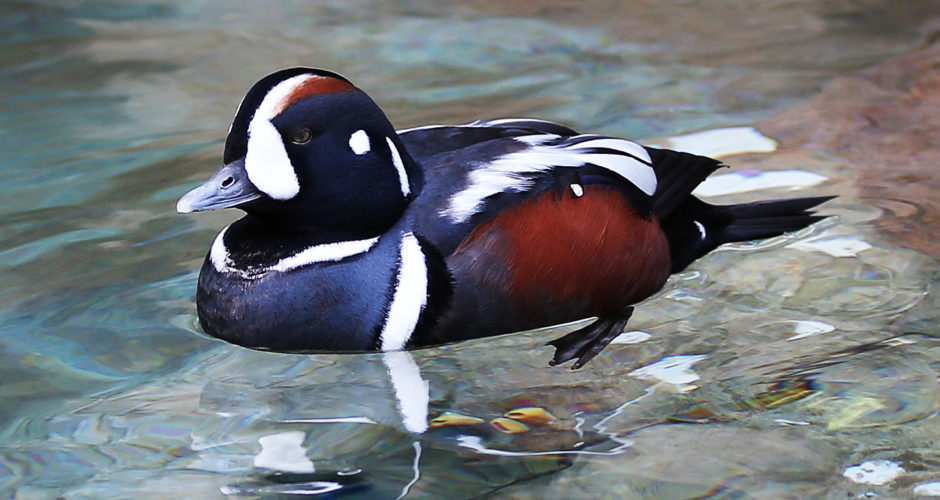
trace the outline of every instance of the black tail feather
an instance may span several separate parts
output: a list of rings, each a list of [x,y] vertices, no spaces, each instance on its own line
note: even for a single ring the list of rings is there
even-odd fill
[[[646,147],[652,161],[653,168],[657,178],[657,189],[653,196],[652,213],[661,219],[671,214],[681,203],[685,201],[696,187],[718,168],[723,166],[718,160],[693,154],[669,150]]]
[[[727,206],[730,213],[735,217],[748,218],[754,218],[772,216],[778,216],[782,214],[793,214],[806,211],[836,197],[834,196],[821,196],[817,197],[809,197],[761,201],[736,205]]]
[[[692,262],[724,243],[739,242],[772,237],[804,228],[825,218],[809,210],[833,198],[833,196],[810,197],[776,200],[769,200],[735,205],[719,206],[708,204],[692,196],[688,196],[661,222],[670,244],[672,259],[672,272],[679,272]]]

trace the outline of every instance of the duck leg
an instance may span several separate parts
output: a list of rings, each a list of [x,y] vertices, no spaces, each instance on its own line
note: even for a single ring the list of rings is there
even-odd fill
[[[579,369],[599,353],[615,338],[622,332],[633,312],[634,307],[627,307],[614,314],[599,317],[596,321],[585,327],[567,334],[546,344],[556,347],[556,351],[549,363],[552,367],[576,358],[576,362],[572,365],[572,369]]]

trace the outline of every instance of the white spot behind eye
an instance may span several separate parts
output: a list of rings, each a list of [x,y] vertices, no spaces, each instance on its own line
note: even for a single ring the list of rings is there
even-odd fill
[[[352,151],[357,155],[363,155],[371,150],[370,140],[368,134],[363,130],[358,130],[352,134],[349,139],[349,145]]]

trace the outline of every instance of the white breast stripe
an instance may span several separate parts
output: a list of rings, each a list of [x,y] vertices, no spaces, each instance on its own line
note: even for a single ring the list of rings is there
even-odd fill
[[[361,240],[344,241],[317,245],[309,247],[290,256],[281,259],[272,266],[244,269],[237,268],[232,260],[224,243],[224,234],[228,229],[228,225],[217,236],[212,245],[210,252],[210,260],[217,272],[235,273],[247,279],[259,277],[269,271],[286,272],[304,266],[316,263],[335,262],[369,251],[378,241],[379,237]]]
[[[224,235],[230,226],[225,226],[216,237],[210,249],[210,261],[217,272],[222,272],[228,270],[230,263],[228,252],[224,242]]]
[[[386,137],[387,142],[391,153],[393,163],[398,173],[402,194],[407,197],[410,193],[410,186],[408,177],[402,159],[398,150],[391,138]]]
[[[289,159],[280,134],[271,121],[275,116],[283,102],[297,87],[305,83],[313,75],[303,74],[285,80],[273,87],[261,102],[248,126],[248,140],[245,167],[249,180],[260,190],[272,198],[279,200],[287,200],[296,196],[300,188],[296,173]]]
[[[657,183],[648,153],[640,146],[627,140],[601,137],[573,144],[545,144],[551,141],[558,141],[559,135],[542,134],[514,138],[530,147],[497,158],[490,163],[468,173],[468,187],[452,196],[448,207],[440,212],[458,224],[464,222],[480,210],[485,198],[503,192],[521,192],[534,184],[533,175],[557,167],[579,167],[590,164],[606,169],[622,177],[650,196],[655,192]],[[605,153],[591,153],[587,150],[599,148],[623,151],[624,155]],[[582,139],[589,136],[576,136],[571,139]]]
[[[379,239],[378,237],[368,239],[336,242],[312,246],[293,255],[282,259],[268,269],[274,271],[284,272],[313,263],[334,262],[369,251]]]
[[[413,333],[422,312],[427,303],[428,277],[426,260],[417,238],[410,232],[403,235],[400,252],[400,263],[397,282],[380,337],[381,351],[391,351],[403,349]]]

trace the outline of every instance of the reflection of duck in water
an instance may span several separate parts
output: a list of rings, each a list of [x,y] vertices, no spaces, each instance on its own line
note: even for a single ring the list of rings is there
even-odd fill
[[[398,407],[400,422],[409,435],[366,417],[290,420],[288,430],[262,436],[254,463],[257,468],[252,480],[223,487],[223,491],[239,495],[296,494],[351,494],[393,498],[413,492],[416,496],[441,495],[459,483],[478,492],[489,491],[571,467],[578,455],[615,455],[630,452],[634,432],[658,425],[697,424],[728,421],[761,409],[774,408],[812,393],[808,379],[779,380],[741,404],[721,404],[695,397],[697,390],[686,391],[682,385],[630,375],[638,383],[625,385],[623,380],[593,381],[590,385],[554,386],[500,396],[498,400],[469,388],[452,401],[431,401],[431,386],[410,353],[401,351],[382,355]],[[327,441],[360,453],[343,454],[332,451],[318,460],[309,452],[329,445],[300,431],[312,425],[351,424],[365,425],[344,428],[348,431],[356,428],[356,436],[330,437]],[[327,436],[321,427],[314,435]],[[376,440],[376,435],[388,435],[385,439]],[[684,396],[676,399],[676,390]]]
[[[434,126],[396,132],[379,107],[345,78],[322,70],[295,68],[268,75],[253,86],[241,103],[226,141],[223,167],[208,181],[179,200],[179,212],[235,207],[248,213],[217,235],[200,273],[197,300],[200,323],[209,334],[247,347],[286,351],[394,351],[514,332],[596,316],[599,320],[550,343],[557,348],[551,364],[575,360],[574,368],[584,365],[622,331],[636,304],[659,290],[670,276],[723,243],[764,238],[803,228],[820,218],[808,211],[828,197],[804,198],[722,206],[706,204],[689,193],[721,164],[710,158],[644,146],[618,138],[581,134],[556,123],[525,119],[485,121],[463,126]]]

